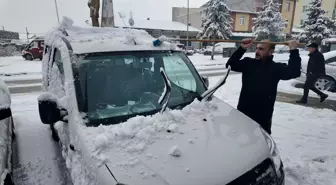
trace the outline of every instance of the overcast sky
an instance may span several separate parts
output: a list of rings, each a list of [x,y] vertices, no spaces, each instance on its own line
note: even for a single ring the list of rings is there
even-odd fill
[[[0,0],[0,30],[2,25],[7,30],[16,31],[21,33],[25,33],[25,28],[26,26],[31,33],[42,33],[42,34],[52,27],[57,25],[57,18],[54,4],[54,0]],[[172,20],[172,6],[187,7],[187,0],[114,0],[114,12],[122,12],[128,16],[131,9],[133,12],[134,19],[145,19],[149,17],[153,20]],[[85,20],[90,19],[89,14],[89,9],[87,5],[87,0],[57,0],[60,17],[67,16],[73,19],[76,23],[85,24]],[[190,0],[190,7],[198,7],[205,3],[208,0]]]

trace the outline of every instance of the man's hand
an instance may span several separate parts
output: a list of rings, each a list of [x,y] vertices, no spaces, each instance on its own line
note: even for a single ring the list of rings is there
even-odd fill
[[[291,40],[291,42],[290,40],[288,44],[290,49],[290,50],[294,50],[297,49],[298,43],[296,40]]]
[[[241,47],[245,49],[249,48],[252,44],[253,42],[252,41],[254,40],[250,39],[243,39],[241,45]]]

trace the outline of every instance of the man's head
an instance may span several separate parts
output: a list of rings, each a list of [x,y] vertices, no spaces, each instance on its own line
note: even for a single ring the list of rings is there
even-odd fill
[[[265,43],[261,43],[257,45],[256,51],[255,55],[256,59],[260,59],[263,60],[270,56],[272,56],[274,52],[275,48],[275,44],[268,43],[266,43],[271,41],[269,40],[262,40],[262,42],[267,42]]]
[[[313,53],[318,50],[318,44],[314,43],[309,43],[311,44],[306,45],[307,49],[308,49],[309,53]]]

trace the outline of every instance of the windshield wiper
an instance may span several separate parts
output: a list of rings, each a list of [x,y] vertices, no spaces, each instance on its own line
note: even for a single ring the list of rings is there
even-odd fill
[[[231,70],[231,66],[229,66],[226,74],[216,85],[211,88],[210,88],[201,95],[201,99],[202,101],[206,100],[205,101],[209,100],[209,99],[220,87],[226,83],[226,80]]]
[[[160,69],[160,73],[164,81],[165,86],[162,95],[159,100],[158,102],[161,106],[163,104],[162,108],[160,112],[163,113],[166,109],[168,102],[170,98],[171,90],[172,89],[170,81],[167,76],[165,71],[162,67]],[[163,103],[165,99],[166,99],[165,103]]]

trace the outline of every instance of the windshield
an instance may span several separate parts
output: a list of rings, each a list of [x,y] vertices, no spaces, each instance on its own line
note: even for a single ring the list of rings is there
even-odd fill
[[[188,104],[201,95],[206,89],[194,67],[186,56],[180,52],[174,52],[168,51],[164,52],[160,51],[155,52],[151,51],[134,51],[130,52],[100,53],[86,55],[85,57],[79,57],[78,66],[78,77],[79,85],[76,90],[81,92],[81,97],[76,98],[83,100],[82,112],[86,112],[89,121],[99,123],[103,120],[107,124],[116,124],[120,121],[124,121],[131,117],[138,115],[152,114],[161,110],[162,106],[158,102],[165,88],[163,79],[160,73],[160,68],[163,67],[168,77],[171,82],[172,88],[170,99],[168,105],[169,108],[174,108]]]

